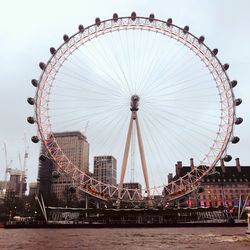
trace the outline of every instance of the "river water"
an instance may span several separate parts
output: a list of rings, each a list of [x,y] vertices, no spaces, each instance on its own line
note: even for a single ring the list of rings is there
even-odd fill
[[[96,229],[8,229],[0,229],[0,250],[22,249],[33,250],[61,250],[66,249],[107,250],[125,249],[132,250],[136,250],[141,249],[145,250],[166,249],[168,250],[173,249],[205,249],[214,250],[218,249],[225,250],[235,249],[246,250],[250,250],[250,238],[245,235],[246,228],[242,227],[230,228],[200,228],[148,228]]]

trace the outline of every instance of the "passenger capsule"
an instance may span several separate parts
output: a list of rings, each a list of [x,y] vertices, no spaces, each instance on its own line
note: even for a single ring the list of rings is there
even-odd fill
[[[43,71],[45,69],[46,65],[45,63],[41,62],[40,61],[39,66]]]
[[[216,48],[214,49],[212,50],[214,51],[212,51],[215,56],[218,54],[218,49]]]
[[[35,119],[32,117],[27,117],[27,122],[31,124],[34,124],[35,123]]]
[[[42,154],[42,155],[39,156],[39,160],[44,162],[45,160],[46,162],[47,157],[46,156]]]
[[[134,22],[136,19],[136,12],[132,12],[131,14],[131,18]]]
[[[236,99],[235,100],[235,105],[238,106],[242,103],[242,99],[240,98]]]
[[[78,27],[79,32],[81,32],[81,34],[84,30],[84,26],[80,24]]]
[[[118,15],[119,14],[115,13],[113,15],[113,19],[116,23],[118,20]]]
[[[31,82],[34,87],[37,87],[38,85],[38,81],[36,79],[32,79]]]
[[[204,187],[200,186],[199,188],[198,186],[198,190],[197,188],[198,193],[203,193],[204,191]]]
[[[243,122],[243,118],[242,117],[238,117],[237,119],[236,117],[235,124],[237,125],[241,124]]]
[[[64,34],[63,37],[64,42],[67,42],[69,39],[68,35]]]
[[[98,16],[95,20],[95,24],[98,26],[100,26],[101,22],[100,18]]]
[[[52,177],[56,179],[58,179],[60,176],[60,172],[59,172],[56,170],[55,169],[52,173]]]
[[[231,155],[227,155],[222,159],[226,162],[230,162],[232,160],[232,156]]]
[[[53,56],[56,52],[56,49],[53,47],[50,48],[50,52]]]
[[[152,12],[149,16],[149,22],[153,22],[155,18],[154,14]]]
[[[39,138],[37,136],[33,136],[32,135],[31,140],[33,143],[38,143],[39,142]]]
[[[204,36],[200,36],[198,40],[199,43],[203,43],[205,41],[205,37]]]
[[[172,24],[172,18],[169,18],[167,21],[167,26],[173,25]]]
[[[237,136],[234,136],[231,140],[232,143],[235,144],[239,142],[240,140],[241,139]]]
[[[231,87],[233,88],[237,85],[237,81],[236,80],[232,80],[234,81],[231,81]]]
[[[188,33],[189,29],[189,26],[186,25],[183,30],[184,34]]]
[[[76,188],[74,186],[70,186],[69,189],[70,194],[71,193],[75,193],[76,192]]]
[[[26,99],[28,100],[27,101],[30,105],[34,105],[35,103],[35,102],[34,98],[30,97]]]
[[[225,71],[229,69],[229,64],[227,63],[223,65],[223,68]]]

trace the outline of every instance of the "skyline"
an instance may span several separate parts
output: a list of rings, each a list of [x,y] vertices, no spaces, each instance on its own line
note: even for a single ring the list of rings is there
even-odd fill
[[[62,8],[60,14],[51,11],[55,2],[51,3],[44,1],[41,7],[49,11],[45,23],[39,18],[42,12],[34,14],[35,7],[31,2],[27,1],[23,4],[13,1],[5,5],[5,16],[0,17],[9,20],[8,26],[1,20],[1,29],[5,35],[1,38],[4,50],[2,62],[9,66],[2,67],[0,96],[2,104],[0,109],[2,120],[2,128],[0,134],[0,143],[7,142],[9,158],[14,160],[13,164],[18,165],[18,151],[25,151],[22,139],[25,132],[29,146],[28,173],[28,182],[35,181],[37,177],[39,146],[30,142],[30,137],[36,133],[35,129],[26,122],[26,118],[32,114],[32,108],[27,105],[26,98],[34,95],[34,90],[30,83],[30,79],[39,77],[40,71],[38,64],[41,60],[45,62],[49,56],[49,47],[53,46],[58,47],[62,42],[63,34],[72,34],[76,32],[77,26],[81,23],[86,26],[94,22],[95,17],[99,16],[102,20],[111,18],[115,11],[120,16],[124,15],[129,16],[133,10],[139,15],[146,16],[153,12],[157,18],[166,20],[168,17],[172,17],[174,23],[182,27],[187,24],[193,33],[199,35],[205,35],[207,44],[211,47],[217,47],[219,51],[219,57],[223,63],[230,63],[228,73],[231,80],[238,79],[238,86],[234,89],[236,97],[243,98],[243,103],[237,110],[237,115],[243,117],[244,121],[242,125],[236,128],[235,133],[242,140],[236,145],[230,145],[229,152],[234,158],[240,157],[242,165],[249,165],[248,154],[248,144],[250,137],[248,122],[250,117],[247,111],[250,87],[247,83],[247,68],[250,63],[250,53],[248,47],[250,36],[246,31],[250,22],[247,11],[247,1],[240,1],[246,4],[241,6],[229,1],[224,1],[216,4],[217,9],[210,6],[207,1],[200,6],[196,6],[197,0],[185,5],[182,0],[172,4],[159,1],[159,6],[149,3],[143,10],[143,0],[133,4],[128,1],[117,4],[113,1],[107,1],[100,12],[100,5],[95,1],[88,7],[92,10],[86,16],[73,6],[69,6],[77,13],[71,20],[63,20],[67,15],[68,8]],[[21,5],[12,12],[15,17],[12,22],[7,15],[13,2]],[[195,6],[200,10],[196,14],[185,17],[182,13],[188,10]],[[4,163],[4,151],[0,153],[0,178],[3,179]],[[237,17],[237,22],[230,23],[234,12]],[[211,17],[207,14],[212,13],[206,9],[212,8],[216,13]],[[177,7],[180,2],[184,6],[180,14]],[[11,108],[9,113],[5,111],[14,106],[13,102],[21,109]],[[225,12],[220,12],[220,8],[226,3]],[[28,15],[20,19],[21,10]],[[236,37],[232,36],[236,27],[238,32]],[[186,163],[190,159],[179,159]],[[18,29],[15,25],[26,27]],[[167,14],[164,9],[161,5],[166,6]],[[241,42],[241,46],[234,47]],[[24,26],[32,22],[30,26]],[[5,85],[4,81],[10,83]],[[25,9],[28,5],[30,9]],[[57,15],[57,19],[52,16]],[[17,41],[21,37],[20,43]],[[50,9],[45,8],[50,6]]]

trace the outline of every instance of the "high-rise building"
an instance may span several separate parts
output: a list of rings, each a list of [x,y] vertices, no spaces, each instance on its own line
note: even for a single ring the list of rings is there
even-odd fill
[[[10,173],[10,177],[7,189],[7,192],[11,192],[15,194],[17,196],[23,196],[25,194],[26,188],[26,179],[24,175],[21,170],[16,169],[12,169]]]
[[[104,183],[112,185],[116,185],[117,183],[117,160],[112,156],[95,156],[94,159],[94,175],[93,175],[95,179]]]
[[[58,144],[62,150],[64,152],[74,165],[75,165],[81,170],[86,173],[90,172],[89,171],[89,143],[87,142],[87,138],[80,132],[78,131],[75,131],[71,132],[65,132],[55,133],[53,134]]]
[[[74,131],[72,132],[62,132],[53,134],[57,142],[61,149],[74,165],[78,167],[83,172],[89,173],[89,144],[86,137],[82,133],[78,131]],[[53,178],[52,174],[57,168],[53,161],[49,159],[44,160],[40,160],[39,169],[38,180],[39,192],[43,194],[44,197],[47,201],[49,194],[54,193],[59,200],[65,201],[67,198],[67,192],[69,189],[69,187],[73,185],[71,177],[64,173],[60,173],[60,178]],[[42,145],[41,153],[43,154],[45,150]]]
[[[39,166],[38,171],[37,186],[38,192],[42,195],[45,201],[46,201],[49,199],[51,192],[52,177],[52,173],[55,168],[55,167],[52,160],[49,158],[47,158],[43,159],[39,158]],[[45,149],[43,145],[41,147],[40,154],[43,155],[45,154]]]

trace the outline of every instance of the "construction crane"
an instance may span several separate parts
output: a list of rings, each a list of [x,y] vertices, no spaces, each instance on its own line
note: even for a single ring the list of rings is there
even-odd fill
[[[12,160],[8,161],[7,148],[6,144],[4,141],[4,145],[5,161],[5,171],[4,184],[3,193],[5,193],[7,188],[7,177],[9,173],[10,175],[11,169]]]
[[[19,155],[19,159],[21,171],[20,184],[19,197],[21,198],[23,194],[23,185],[27,176],[27,164],[28,154],[29,146],[27,145],[26,136],[24,136],[24,142],[25,150],[23,159],[23,163],[22,161],[20,152]]]

